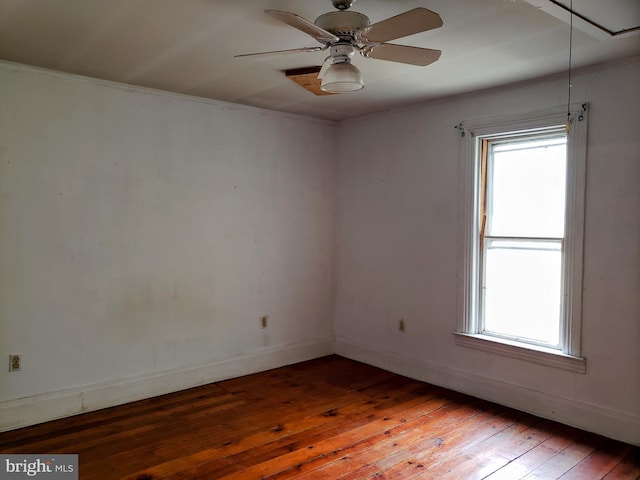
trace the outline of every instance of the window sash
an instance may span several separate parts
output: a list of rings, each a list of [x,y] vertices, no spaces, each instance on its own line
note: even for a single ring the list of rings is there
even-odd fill
[[[518,135],[504,135],[497,138],[488,137],[481,140],[480,161],[480,189],[479,193],[480,215],[480,229],[479,233],[480,255],[479,281],[477,331],[483,334],[529,344],[561,349],[561,334],[563,319],[563,299],[564,295],[562,279],[565,275],[563,269],[564,237],[487,235],[487,225],[492,222],[493,207],[495,203],[494,194],[495,181],[494,172],[494,151],[511,147],[516,150],[518,146],[532,145],[526,149],[541,148],[541,144],[566,143],[566,132],[558,128],[540,132],[530,132]],[[523,250],[536,250],[526,246],[537,243],[557,244],[561,255],[557,297],[559,301],[559,311],[550,318],[528,318],[526,313],[514,315],[513,322],[525,322],[525,324],[514,326],[503,317],[497,322],[502,324],[499,329],[490,329],[488,324],[492,323],[496,327],[495,316],[488,320],[488,270],[487,266],[489,250],[500,241],[524,245]],[[535,329],[535,325],[542,322],[548,324],[544,335]],[[553,305],[553,297],[545,298]],[[497,307],[494,300],[491,304],[492,309]],[[563,190],[566,196],[566,184]]]
[[[481,256],[481,278],[479,299],[480,303],[478,323],[478,329],[481,334],[534,345],[561,350],[560,335],[562,324],[562,314],[564,293],[563,286],[562,256],[564,255],[564,238],[516,237],[495,237],[485,236]],[[487,310],[489,303],[488,294],[493,287],[487,278],[488,270],[487,266],[488,253],[490,249],[515,250],[522,252],[541,252],[546,251],[559,253],[561,257],[559,272],[559,276],[556,280],[558,289],[552,297],[547,296],[546,300],[553,303],[554,297],[558,302],[555,310],[555,317],[549,317],[550,312],[532,318],[528,308],[522,313],[514,314],[513,320],[522,322],[524,316],[526,324],[513,328],[504,325],[499,329],[492,329],[489,323],[496,323],[496,317],[489,318]],[[526,331],[541,333],[535,325],[548,324],[544,330],[546,335],[525,334]],[[519,310],[526,306],[525,302],[518,304]],[[536,248],[536,244],[540,246],[546,245],[553,248]],[[500,243],[510,244],[513,246],[494,246]],[[502,323],[506,322],[503,314]],[[549,338],[556,338],[555,342]],[[517,248],[518,243],[522,246]],[[519,280],[515,277],[514,282]]]
[[[483,138],[482,143],[480,205],[481,203],[481,235],[544,236],[564,236],[566,229],[566,198],[567,136],[564,128],[554,130],[494,138]],[[556,184],[550,184],[549,196],[540,195],[540,183],[545,173],[555,175]],[[511,182],[506,182],[504,176],[509,173],[517,175],[511,178],[526,193],[530,194],[531,201],[526,201],[524,195],[509,188]],[[524,212],[516,217],[506,206],[511,203],[505,199],[504,195],[517,202]],[[529,215],[529,222],[514,224],[517,218],[527,218]],[[523,172],[528,171],[530,177],[524,182]],[[540,157],[543,148],[547,156]],[[511,152],[510,156],[504,157],[505,152]],[[519,172],[514,172],[514,165]]]

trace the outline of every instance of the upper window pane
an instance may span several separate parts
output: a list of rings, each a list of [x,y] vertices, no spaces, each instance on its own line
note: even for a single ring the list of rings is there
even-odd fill
[[[525,237],[550,237],[559,238],[564,237],[566,157],[566,135],[556,136],[534,140],[515,140],[503,142],[492,142],[488,163],[487,219],[486,234],[490,236]]]

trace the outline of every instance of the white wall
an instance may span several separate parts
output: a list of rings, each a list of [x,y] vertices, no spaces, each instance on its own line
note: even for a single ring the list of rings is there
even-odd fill
[[[640,161],[640,88],[640,61],[636,58],[623,63],[584,71],[573,77],[572,100],[591,102],[588,149],[582,346],[587,362],[587,374],[573,373],[456,345],[454,339],[458,309],[458,261],[460,257],[459,160],[460,137],[453,126],[464,120],[530,112],[567,104],[567,78],[558,78],[419,106],[414,108],[346,122],[340,128],[339,189],[337,239],[337,290],[335,321],[338,353],[408,375],[634,443],[640,444]],[[406,320],[407,333],[398,332],[397,323],[401,317]]]
[[[0,65],[0,345],[4,367],[0,369],[0,428],[4,429],[316,357],[333,352],[333,254],[336,160],[332,142],[335,126],[329,122],[117,85],[4,63]],[[7,373],[8,354],[23,354],[23,372]],[[269,314],[268,329],[260,329],[259,316]]]
[[[458,162],[459,138],[453,126],[463,120],[543,109],[566,103],[566,80],[558,79],[453,99],[334,125],[311,119],[110,84],[0,62],[0,354],[23,353],[24,371],[15,373],[0,370],[0,430],[328,354],[334,351],[359,360],[640,445],[640,139],[638,128],[640,59],[576,74],[572,98],[591,101],[586,213],[583,352],[587,359],[587,374],[578,374],[456,346],[452,332],[456,325],[459,251]],[[270,314],[270,328],[261,331],[257,322],[261,314]],[[407,320],[407,333],[397,332],[398,318]]]

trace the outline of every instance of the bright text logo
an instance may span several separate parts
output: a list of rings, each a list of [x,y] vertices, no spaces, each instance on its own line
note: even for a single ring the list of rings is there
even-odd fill
[[[29,479],[33,478],[37,479],[58,480],[78,480],[78,456],[74,454],[48,455],[27,454],[23,455],[15,454],[10,455],[0,455],[0,480],[8,480]]]

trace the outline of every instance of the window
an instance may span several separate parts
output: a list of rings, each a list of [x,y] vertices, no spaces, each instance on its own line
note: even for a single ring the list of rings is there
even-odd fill
[[[570,129],[566,128],[566,112],[508,119],[493,123],[465,126],[461,159],[464,231],[461,260],[460,319],[456,333],[457,344],[581,372],[585,371],[585,361],[580,356],[580,330],[585,161],[586,153],[586,104],[580,106],[571,117]]]
[[[549,134],[536,134],[522,138],[518,136],[483,140],[481,182],[484,188],[479,192],[483,200],[480,211],[480,310],[479,319],[481,332],[514,340],[556,348],[560,347],[562,255],[564,239],[566,152],[566,135],[563,130]]]

